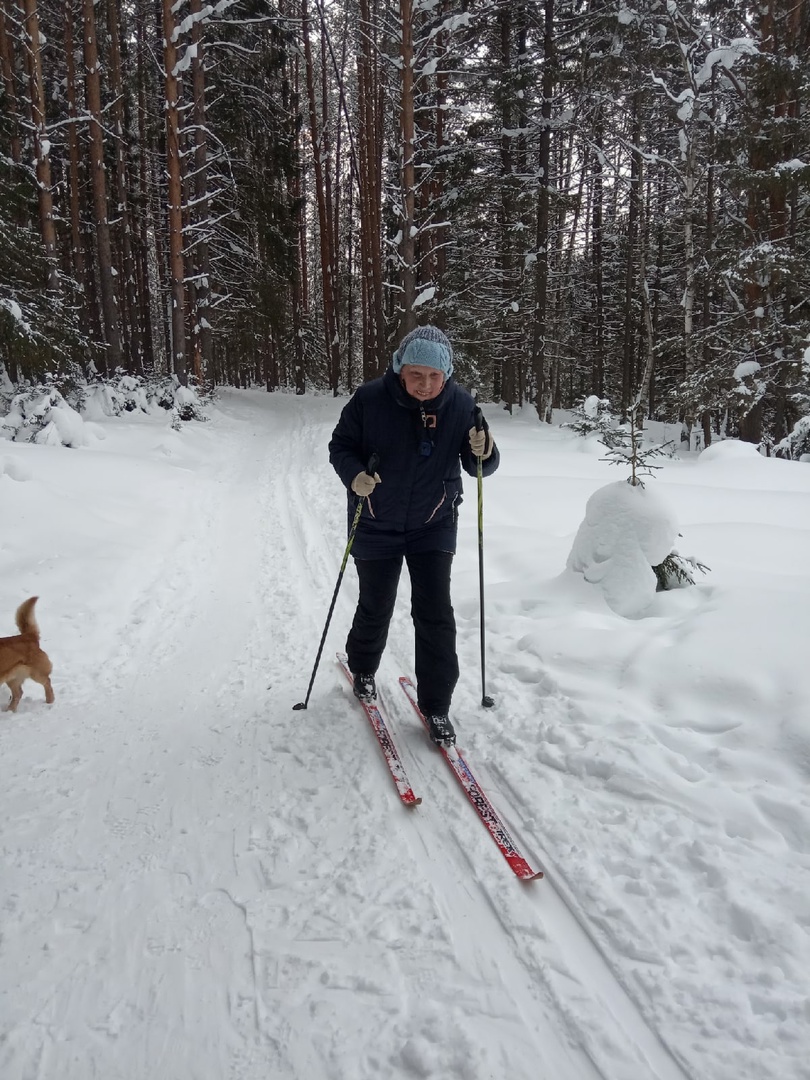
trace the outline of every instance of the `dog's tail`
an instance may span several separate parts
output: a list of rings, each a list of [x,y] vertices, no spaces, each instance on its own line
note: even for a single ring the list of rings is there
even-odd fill
[[[34,607],[39,597],[34,596],[22,603],[18,608],[16,612],[16,624],[21,634],[33,634],[38,640],[40,634],[39,627],[34,614]]]

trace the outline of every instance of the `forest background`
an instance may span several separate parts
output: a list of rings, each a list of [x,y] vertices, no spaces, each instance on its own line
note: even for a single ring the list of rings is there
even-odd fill
[[[639,396],[645,416],[682,422],[693,437],[735,436],[795,458],[810,449],[810,0],[771,0],[741,5],[731,0],[466,0],[174,0],[0,0],[0,394],[43,385],[75,399],[89,380],[161,380],[204,388],[219,384],[340,394],[381,372],[401,335],[425,320],[447,329],[457,351],[457,376],[484,398],[512,407],[532,402],[541,420],[594,394],[624,415]]]

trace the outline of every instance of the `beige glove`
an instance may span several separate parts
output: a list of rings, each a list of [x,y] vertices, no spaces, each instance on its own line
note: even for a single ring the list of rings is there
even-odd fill
[[[375,472],[373,476],[365,471],[361,471],[354,479],[351,484],[351,490],[357,495],[362,498],[369,496],[373,491],[376,485],[381,482],[380,476]]]
[[[491,455],[494,447],[494,440],[490,432],[472,427],[469,431],[469,437],[470,445],[473,455],[484,460],[488,459]]]

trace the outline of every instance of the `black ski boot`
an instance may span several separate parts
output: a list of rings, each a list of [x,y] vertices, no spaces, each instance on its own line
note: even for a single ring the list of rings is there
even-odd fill
[[[440,746],[449,747],[456,743],[456,737],[454,729],[448,715],[435,713],[426,715],[431,740],[436,744]]]
[[[377,692],[375,678],[374,674],[368,674],[354,673],[353,689],[354,695],[363,703],[371,703],[376,700]]]

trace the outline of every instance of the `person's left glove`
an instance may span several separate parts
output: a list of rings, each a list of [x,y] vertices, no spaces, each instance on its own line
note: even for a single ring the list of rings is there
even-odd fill
[[[474,456],[479,457],[483,460],[487,460],[491,456],[494,446],[494,440],[490,432],[484,429],[478,430],[473,426],[469,431],[469,440],[471,449]]]

